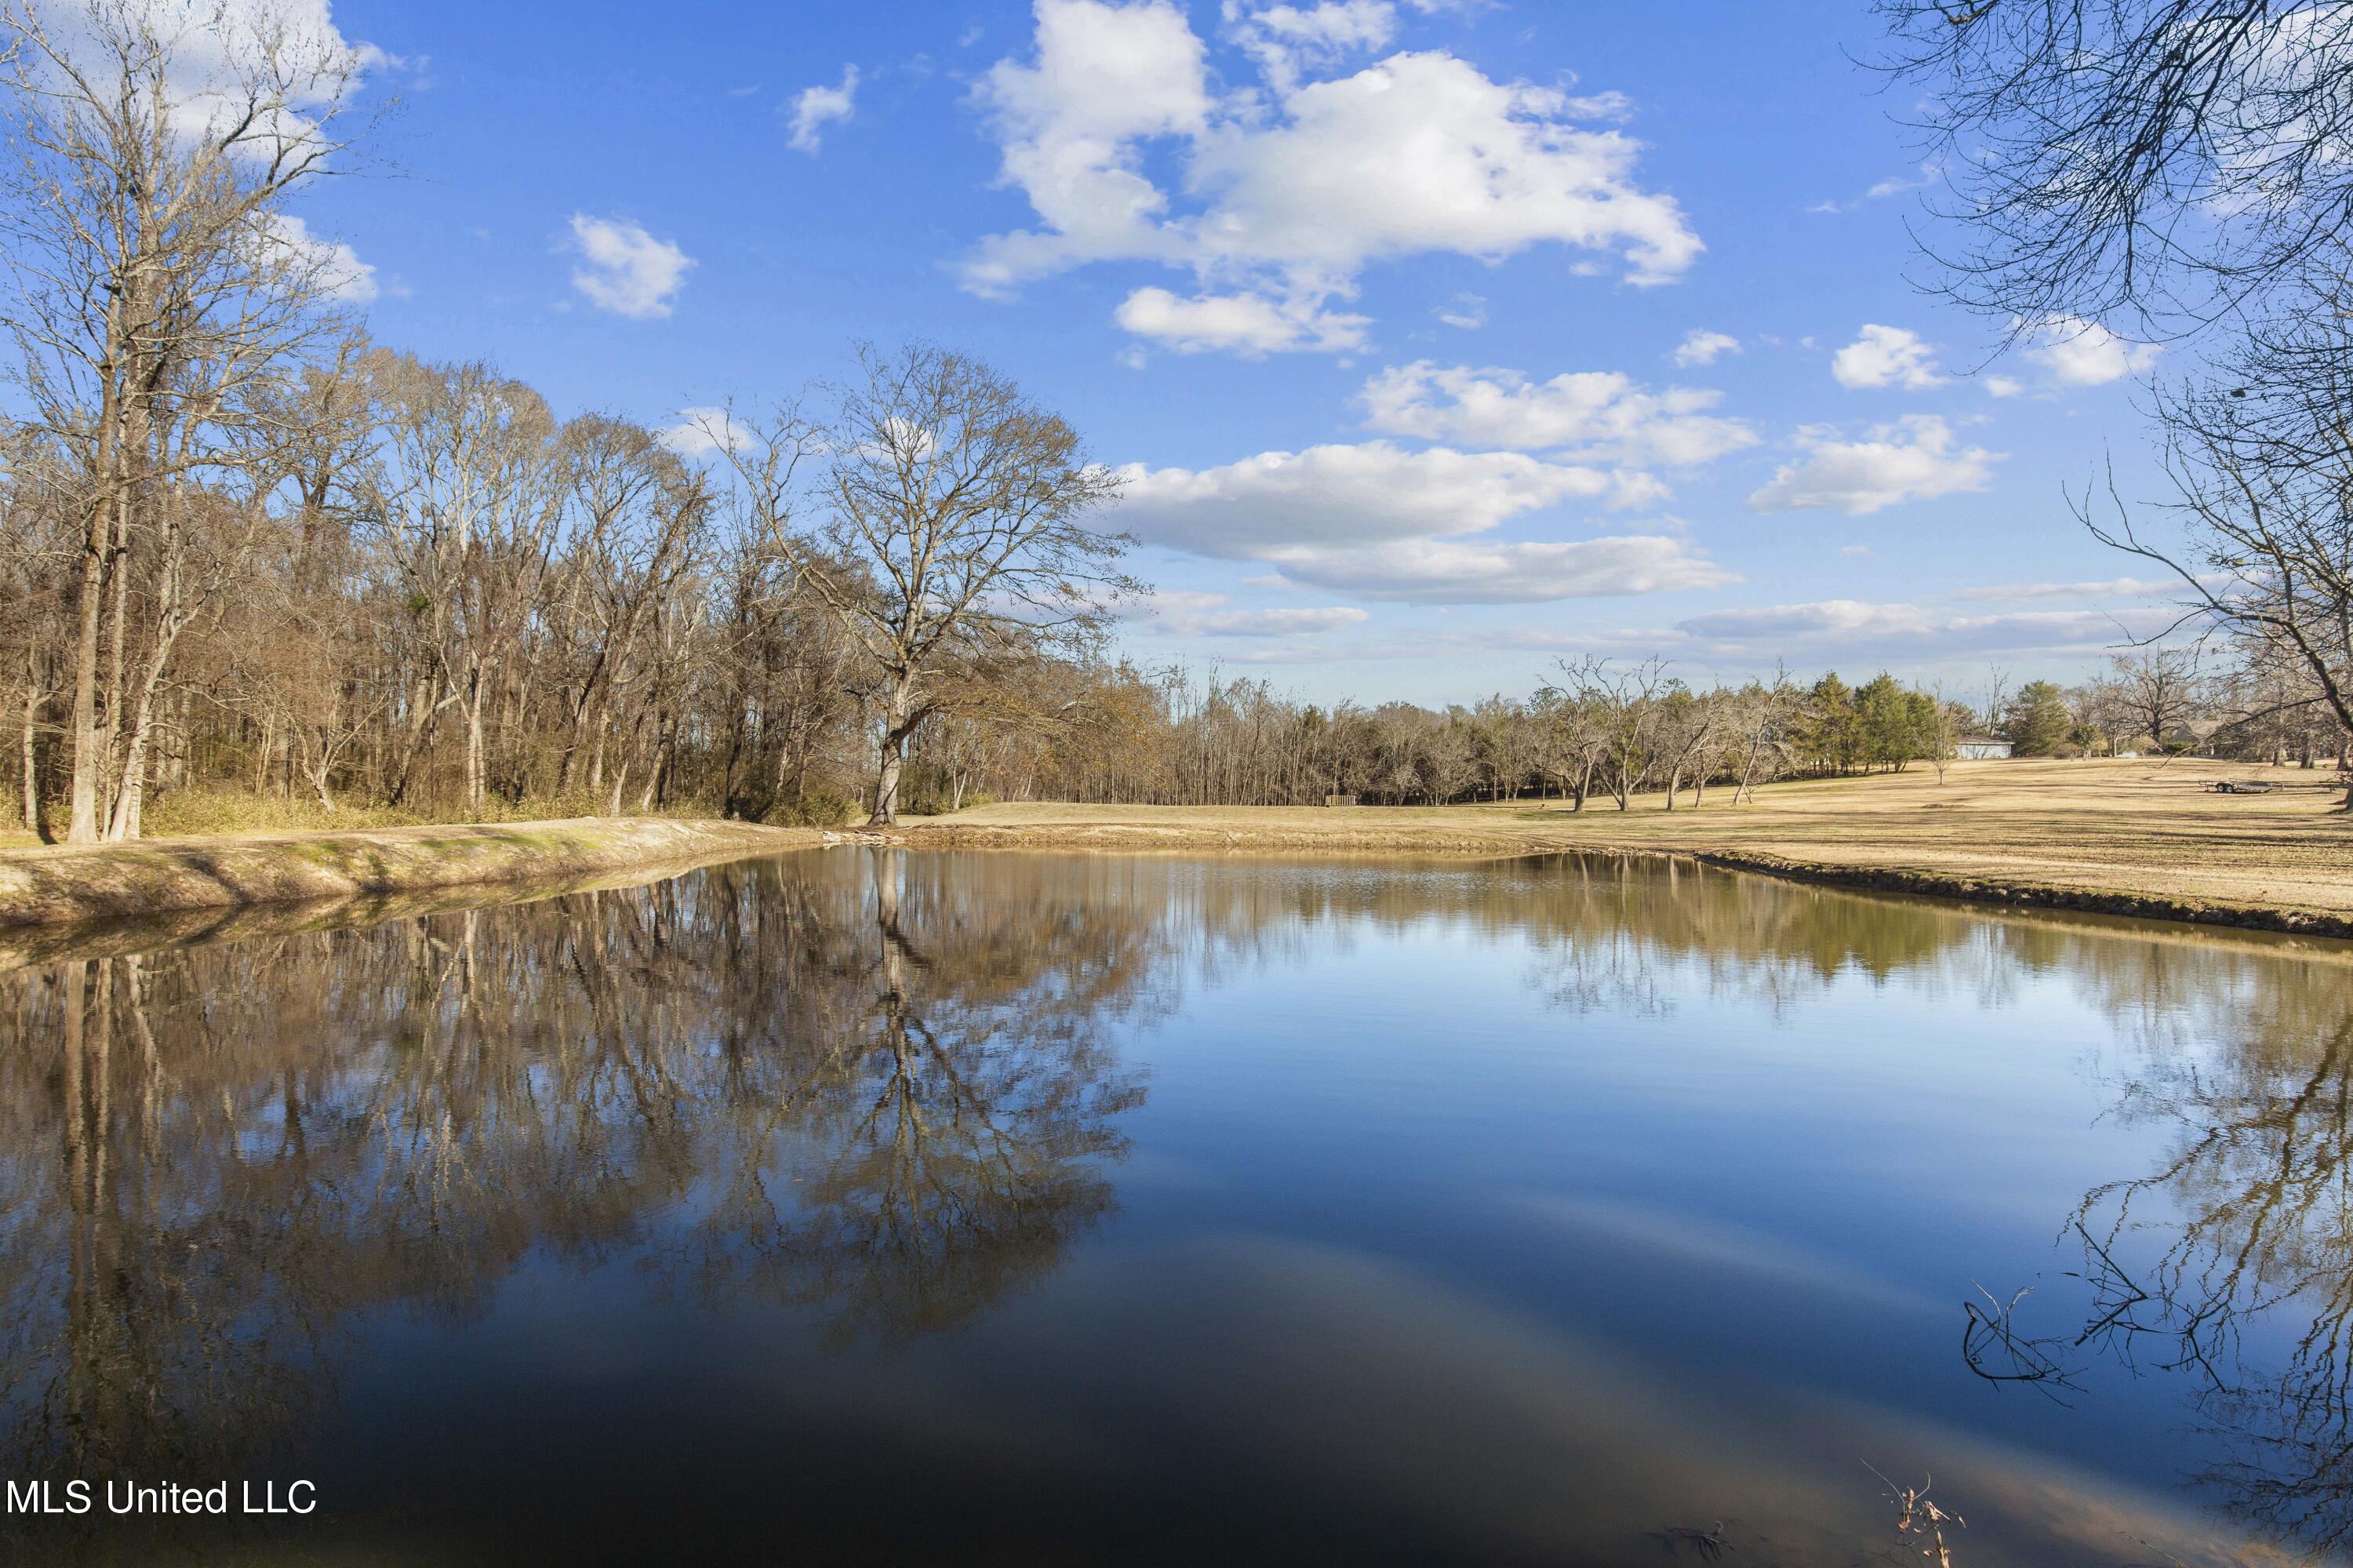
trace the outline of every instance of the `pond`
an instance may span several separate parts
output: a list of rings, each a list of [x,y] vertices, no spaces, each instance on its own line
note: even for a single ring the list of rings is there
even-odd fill
[[[2328,1561],[2353,1542],[2353,958],[2348,948],[1865,897],[1648,860],[1320,863],[842,847],[490,907],[158,946],[130,935],[0,974],[0,1474],[11,1481],[0,1551],[39,1562],[1553,1564],[1672,1560],[1846,1565],[1897,1548],[1903,1489],[1926,1486],[1958,1564]],[[162,1512],[167,1484],[225,1490],[228,1514]]]

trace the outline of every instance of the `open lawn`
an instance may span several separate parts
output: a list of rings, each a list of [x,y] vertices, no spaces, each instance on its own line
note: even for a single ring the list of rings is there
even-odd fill
[[[1026,804],[994,805],[908,824],[915,842],[1155,844],[1187,849],[1679,850],[1736,864],[1936,892],[2303,928],[2353,930],[2353,820],[2337,811],[2332,773],[2185,758],[2173,760],[1978,761],[1951,764],[1943,782],[1925,765],[1896,774],[1769,785],[1736,808],[1730,789],[1711,789],[1698,810],[1685,799],[1671,814],[1657,796],[1639,797],[1626,813],[1605,799],[1573,815],[1563,803],[1531,800],[1441,808],[1208,808]],[[2211,793],[2207,786],[2221,779],[2273,784],[2267,795]]]

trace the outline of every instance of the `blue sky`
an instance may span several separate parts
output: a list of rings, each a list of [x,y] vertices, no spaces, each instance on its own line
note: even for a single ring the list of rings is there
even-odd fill
[[[2018,678],[2086,671],[2123,635],[2162,620],[2129,562],[2086,539],[2061,498],[2115,454],[2129,493],[2157,497],[2133,388],[2166,361],[2077,323],[2052,323],[1989,365],[1997,327],[1926,295],[1910,236],[1927,176],[1898,122],[1914,100],[1853,62],[1874,40],[1863,5],[1579,6],[1379,0],[719,6],[399,5],[346,0],[333,25],[386,55],[370,91],[400,99],[364,169],[303,196],[310,232],[352,248],[378,339],[435,358],[489,358],[572,412],[605,408],[665,426],[728,399],[756,406],[842,370],[854,342],[930,338],[982,355],[1078,426],[1096,457],[1129,471],[1120,521],[1146,540],[1134,566],[1161,593],[1121,630],[1135,657],[1260,674],[1306,695],[1460,700],[1532,689],[1564,654],[1666,655],[1687,678],[1889,668],[1967,693],[1996,664]]]

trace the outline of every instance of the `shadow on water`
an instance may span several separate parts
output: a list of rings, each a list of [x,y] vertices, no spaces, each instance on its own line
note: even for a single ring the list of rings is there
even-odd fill
[[[315,910],[271,927],[258,916],[182,947],[124,932],[0,980],[0,1442],[17,1480],[295,1476],[345,1393],[406,1334],[453,1333],[491,1319],[520,1282],[717,1329],[781,1313],[882,1402],[927,1344],[969,1343],[1060,1274],[1089,1306],[1073,1332],[1092,1349],[991,1352],[1053,1376],[1092,1354],[1117,1402],[1156,1412],[1129,1460],[1055,1460],[1110,1501],[1013,1502],[978,1476],[948,1513],[1003,1506],[1030,1561],[1188,1561],[1218,1534],[1142,1547],[1108,1519],[1138,1497],[1181,1518],[1248,1508],[1283,1550],[1229,1560],[1591,1562],[1707,1539],[1753,1563],[1843,1561],[1844,1504],[1775,1451],[1819,1446],[1851,1467],[1851,1427],[1797,1414],[1759,1440],[1677,1414],[1621,1361],[1364,1254],[1202,1235],[1172,1249],[1158,1286],[1073,1266],[1112,1216],[1148,1082],[1130,1044],[1204,992],[1398,937],[1508,941],[1543,1016],[1659,1030],[1704,1007],[1794,1020],[1842,986],[1901,992],[1911,1009],[1997,1009],[2054,980],[2110,1022],[2114,1044],[2095,1065],[2119,1125],[2167,1128],[2163,1165],[2093,1189],[2063,1233],[2082,1259],[2068,1292],[2031,1298],[1969,1342],[1978,1372],[2080,1399],[2093,1361],[2183,1381],[2205,1464],[2191,1490],[2281,1546],[2335,1552],[2353,1540],[2353,962],[2329,949],[1793,888],[1742,874],[1587,856],[1493,863],[1257,865],[1095,856],[931,854],[845,849],[710,867],[673,880],[361,924]],[[235,1527],[180,1520],[135,1541],[103,1516],[0,1522],[0,1546],[133,1562],[156,1541],[217,1546]],[[1973,1473],[1989,1509],[2032,1520],[2050,1499],[1989,1459]],[[930,1561],[868,1520],[810,1561]],[[1961,1563],[2040,1561],[2035,1536],[1988,1516]],[[1059,1451],[1016,1400],[968,1447]],[[1277,1440],[1301,1422],[1349,1479],[1311,1503],[1310,1467]],[[2146,1543],[2103,1521],[2069,1561],[2131,1561]],[[1725,1494],[1749,1499],[1733,1527],[1664,1511]],[[2239,1561],[2186,1527],[2164,1538],[2180,1560]],[[1389,1545],[1335,1556],[1346,1530]]]

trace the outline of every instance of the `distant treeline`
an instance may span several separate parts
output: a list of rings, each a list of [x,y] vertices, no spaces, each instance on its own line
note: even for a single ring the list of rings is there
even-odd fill
[[[1790,776],[1945,765],[1973,730],[1997,730],[2022,755],[2201,747],[2307,761],[2344,748],[2344,595],[2315,600],[2295,561],[2344,555],[2338,532],[2204,617],[2232,640],[2205,673],[2187,651],[2143,652],[2081,687],[2035,682],[1965,706],[1891,678],[1694,686],[1656,662],[1565,663],[1541,690],[1439,712],[1406,704],[1313,705],[1257,683],[1140,669],[1106,653],[1116,607],[1149,590],[1122,572],[1113,473],[1089,459],[1072,428],[971,357],[928,344],[861,352],[843,382],[758,409],[712,408],[666,431],[596,411],[560,419],[538,392],[481,363],[433,364],[374,344],[343,309],[348,268],[285,207],[290,194],[347,154],[353,53],[274,32],[224,54],[196,19],[131,0],[95,0],[73,27],[51,31],[43,8],[0,0],[0,104],[14,151],[0,171],[0,328],[9,388],[0,432],[0,708],[16,721],[16,779],[0,813],[68,842],[132,839],[155,828],[668,810],[827,822],[1008,797],[1198,803],[1443,802],[1543,794],[1618,804],[1655,790],[1672,806]]]

